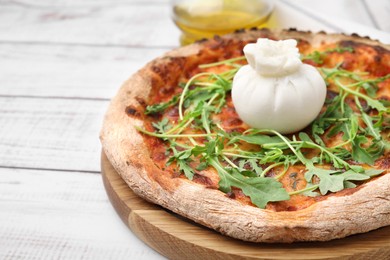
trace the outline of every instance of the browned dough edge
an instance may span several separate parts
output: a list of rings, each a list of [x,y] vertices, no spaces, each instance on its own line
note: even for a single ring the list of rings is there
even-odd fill
[[[135,97],[147,98],[150,90],[150,79],[151,67],[162,62],[166,62],[163,57],[183,57],[195,54],[202,48],[202,43],[198,43],[171,51],[163,56],[152,61],[126,81],[112,101],[106,114],[100,136],[103,149],[112,165],[136,194],[149,201],[160,205],[172,211],[229,236],[246,241],[263,242],[325,241],[365,232],[384,226],[390,225],[390,174],[386,174],[368,183],[349,196],[332,196],[303,210],[288,212],[277,212],[261,209],[243,204],[226,196],[221,191],[207,188],[183,178],[169,178],[162,173],[157,181],[149,178],[147,172],[152,171],[159,172],[149,155],[141,135],[134,129],[134,125],[143,126],[141,121],[126,115],[125,110],[127,106],[137,104]],[[291,30],[267,32],[282,39],[291,38],[299,38],[307,40],[313,44],[343,40],[352,40],[381,46],[390,49],[389,45],[384,45],[366,38],[334,34],[302,32]],[[222,38],[256,39],[261,31],[254,30],[225,36]]]

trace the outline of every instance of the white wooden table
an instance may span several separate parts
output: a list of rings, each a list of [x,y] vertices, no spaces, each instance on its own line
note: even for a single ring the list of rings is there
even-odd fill
[[[119,1],[101,0],[0,0],[0,259],[164,259],[161,255],[149,248],[129,231],[116,214],[109,202],[102,184],[100,173],[100,145],[98,137],[102,119],[110,99],[124,80],[148,61],[170,49],[178,46],[179,32],[170,19],[169,0],[123,0]],[[302,29],[351,32],[355,31],[390,43],[390,0],[278,0],[273,18],[282,27],[296,27]]]

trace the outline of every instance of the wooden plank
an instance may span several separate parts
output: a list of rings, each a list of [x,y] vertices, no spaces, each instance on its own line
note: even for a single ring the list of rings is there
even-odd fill
[[[51,96],[70,97],[109,98],[113,96],[123,81],[147,62],[161,55],[171,48],[152,48],[101,46],[88,45],[84,46],[61,44],[54,44],[0,43],[0,67],[3,71],[0,75],[0,95],[16,95],[53,97]],[[275,27],[298,27],[302,29],[322,30],[329,29],[317,22],[303,16],[298,12],[284,5],[278,5],[273,16],[271,25]],[[50,5],[44,7],[51,8],[61,6],[57,1]],[[295,17],[294,22],[288,19]],[[45,9],[37,4],[40,9]],[[301,23],[308,26],[300,26]]]
[[[157,1],[150,2],[136,1],[117,1],[113,3],[109,1],[97,1],[83,0],[75,4],[64,1],[55,1],[53,5],[50,1],[34,2],[36,1],[25,1],[21,3],[18,1],[2,2],[0,10],[0,41],[29,42],[70,43],[101,45],[119,45],[173,47],[178,46],[179,31],[170,18],[170,7],[166,0],[157,5]]]
[[[309,7],[304,4],[299,5],[296,1],[278,0],[287,5],[300,12],[304,15],[309,17],[330,27],[333,31],[340,32],[348,34],[356,33],[362,36],[367,36],[373,39],[378,40],[386,44],[390,44],[390,34],[380,30],[375,29],[373,26],[369,26],[342,18],[329,13],[322,12],[320,9],[316,11]]]
[[[14,1],[0,0],[0,3],[6,4],[11,2],[13,4],[22,5],[31,8],[40,7],[38,8],[59,7],[78,7],[93,6],[97,6],[103,8],[115,4],[124,2],[130,4],[148,5],[155,4],[169,4],[170,0],[87,0],[71,1],[67,3],[62,0],[33,0],[35,1],[27,0],[20,0]]]
[[[130,232],[114,211],[108,200],[103,187],[100,174],[88,174],[76,172],[61,172],[20,170],[10,169],[0,169],[0,259],[157,259],[165,259],[157,253],[149,248]]]
[[[390,33],[390,1],[388,0],[377,0],[375,1],[361,0],[364,5],[366,6],[368,13],[376,26],[377,28],[387,32]]]
[[[157,48],[134,48],[112,47],[77,46],[57,45],[25,44],[0,44],[0,95],[19,95],[52,97],[53,96],[67,97],[110,98],[114,95],[121,84],[135,72],[142,67],[149,61],[161,55],[169,49]]]
[[[314,18],[318,15],[325,15],[329,17],[333,17],[335,19],[342,19],[351,21],[370,26],[374,26],[373,25],[372,21],[365,10],[364,4],[363,6],[360,1],[352,0],[331,0],[323,1],[301,0],[294,0],[293,3],[298,6],[305,7],[311,10]]]
[[[99,171],[99,161],[100,151],[99,132],[108,101],[29,98],[0,98],[0,166],[55,169],[66,170]]]
[[[284,2],[280,1],[276,1],[274,10],[267,25],[268,27],[281,29],[296,28],[300,30],[309,30],[315,32],[322,31],[333,32],[332,28],[327,26],[324,24],[296,10]]]

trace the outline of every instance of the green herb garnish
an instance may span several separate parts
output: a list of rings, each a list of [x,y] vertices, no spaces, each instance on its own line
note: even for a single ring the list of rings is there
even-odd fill
[[[205,72],[197,74],[184,84],[182,92],[173,97],[171,101],[148,106],[145,114],[161,113],[172,106],[178,106],[179,120],[176,125],[171,125],[166,118],[152,124],[156,131],[152,132],[137,128],[141,132],[147,135],[163,139],[167,143],[168,165],[176,163],[178,170],[191,180],[196,172],[212,167],[219,173],[219,189],[226,193],[231,191],[232,187],[240,188],[256,206],[263,208],[270,202],[288,200],[290,196],[300,194],[307,196],[323,195],[354,187],[360,182],[382,173],[380,169],[365,170],[362,164],[371,165],[389,149],[388,132],[390,121],[388,115],[390,104],[374,99],[379,88],[378,84],[390,78],[390,74],[383,77],[366,79],[364,73],[355,73],[342,69],[339,64],[333,68],[319,68],[328,86],[333,86],[337,91],[336,96],[326,102],[326,108],[310,126],[310,131],[287,136],[270,129],[249,129],[242,133],[225,131],[219,124],[213,120],[213,115],[220,113],[226,104],[226,97],[230,92],[234,75],[241,66],[237,61],[242,61],[244,57],[208,64],[200,65],[201,69],[215,66],[226,65],[231,68],[220,74]],[[279,181],[284,176],[291,165],[304,165],[306,169],[304,176],[307,184],[304,189],[287,192]],[[333,52],[353,52],[352,48],[339,47],[321,52],[317,51],[302,57],[302,61],[309,59],[320,65],[326,54]],[[326,139],[342,134],[341,143],[327,147]],[[186,134],[188,128],[197,130],[192,134]]]
[[[321,51],[315,51],[307,55],[304,55],[300,58],[304,61],[305,60],[311,60],[315,63],[319,65],[323,64],[324,62],[324,56],[325,58],[327,54],[334,52],[340,53],[347,52],[353,52],[354,50],[353,48],[349,47],[335,47],[337,48],[328,49],[324,51],[320,52]]]

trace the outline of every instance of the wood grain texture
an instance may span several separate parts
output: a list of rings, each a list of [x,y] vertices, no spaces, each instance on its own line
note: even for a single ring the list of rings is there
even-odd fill
[[[98,136],[103,115],[109,99],[117,89],[134,71],[143,66],[145,62],[178,45],[179,32],[170,20],[168,0],[80,0],[76,1],[52,0],[0,0],[0,259],[138,259],[152,260],[164,258],[148,247],[127,230],[113,211],[102,186],[100,175],[86,172],[99,173],[100,147]],[[328,29],[324,25],[301,14],[285,5],[281,5],[275,17],[280,26],[291,26],[313,30]],[[146,230],[153,221],[158,223],[153,214],[147,218],[151,211],[145,208],[145,202],[140,201],[134,209],[147,211],[139,216],[147,220],[139,228]],[[200,237],[190,246],[197,247],[199,243],[209,243],[211,238],[220,237],[210,230],[210,237]],[[339,12],[347,11],[338,9],[345,0],[340,0],[327,10]],[[386,9],[378,7],[381,18],[388,26]],[[153,242],[157,246],[164,247],[157,236]],[[189,230],[179,225],[184,229],[175,231],[184,234]],[[38,168],[34,170],[16,169],[20,167]],[[130,210],[124,203],[118,200],[124,209]],[[199,256],[209,256],[206,251],[202,251]],[[168,218],[176,217],[164,211]],[[312,1],[306,1],[313,6],[317,4]],[[165,232],[164,238],[170,238],[169,234]],[[377,0],[372,2],[384,2],[388,0]],[[363,240],[360,245],[366,247]],[[181,248],[173,248],[182,252]]]
[[[102,174],[105,187],[112,204],[122,219],[137,236],[157,251],[171,259],[390,259],[390,227],[382,228],[365,234],[361,234],[334,241],[317,243],[273,244],[260,244],[244,242],[227,237],[183,218],[158,206],[153,205],[144,201],[135,195],[112,167],[102,152]]]
[[[275,1],[275,7],[273,12],[267,25],[268,27],[273,28],[299,28],[299,30],[319,31],[336,32],[332,28],[327,26],[320,22],[315,20],[304,14],[287,5],[281,1]]]
[[[169,50],[166,48],[110,47],[88,46],[25,44],[12,44],[0,43],[0,95],[17,96],[87,98],[99,98],[108,100],[115,94],[119,86],[132,74],[142,67],[149,61]]]
[[[302,15],[310,18],[315,21],[319,22],[328,27],[334,32],[349,34],[357,34],[361,36],[367,36],[373,39],[378,40],[386,44],[390,44],[390,33],[376,29],[372,26],[373,20],[368,18],[365,22],[363,18],[357,22],[348,18],[342,18],[346,15],[337,15],[338,10],[344,12],[354,16],[357,15],[352,11],[355,8],[360,6],[361,11],[358,12],[362,14],[356,16],[359,18],[362,16],[370,18],[368,13],[362,2],[346,0],[342,1],[331,1],[333,5],[323,1],[323,5],[317,4],[313,1],[309,2],[305,0],[292,1],[284,0],[278,0],[282,3],[295,10]],[[345,3],[350,2],[349,5]],[[343,4],[345,4],[344,9]]]
[[[52,3],[48,1],[9,1],[3,2],[0,11],[0,41],[58,43],[99,45],[146,46],[173,47],[178,45],[179,31],[174,25],[170,18],[170,8],[167,1],[157,1],[149,2],[129,0],[125,1],[88,1],[76,3],[65,1],[56,1]]]
[[[386,0],[377,0],[373,1],[365,0],[361,0],[362,2],[366,7],[369,15],[373,21],[373,25],[377,28],[390,33],[390,1]]]
[[[100,153],[99,132],[108,101],[61,99],[23,98],[0,98],[0,167],[18,167],[86,171],[99,171],[99,157]]]
[[[365,9],[365,7],[360,1],[352,0],[331,0],[323,1],[301,0],[293,0],[294,4],[296,4],[300,6],[304,6],[311,9],[314,17],[317,13],[331,17],[337,17],[337,19],[343,19],[366,25],[373,26],[373,23]],[[374,0],[370,2],[375,2]],[[334,8],[336,6],[339,8]]]
[[[70,259],[75,260],[140,259],[154,260],[163,259],[159,254],[152,250],[130,233],[116,215],[105,194],[100,174],[93,174],[78,172],[67,172],[32,170],[8,169],[0,169],[0,259]]]

